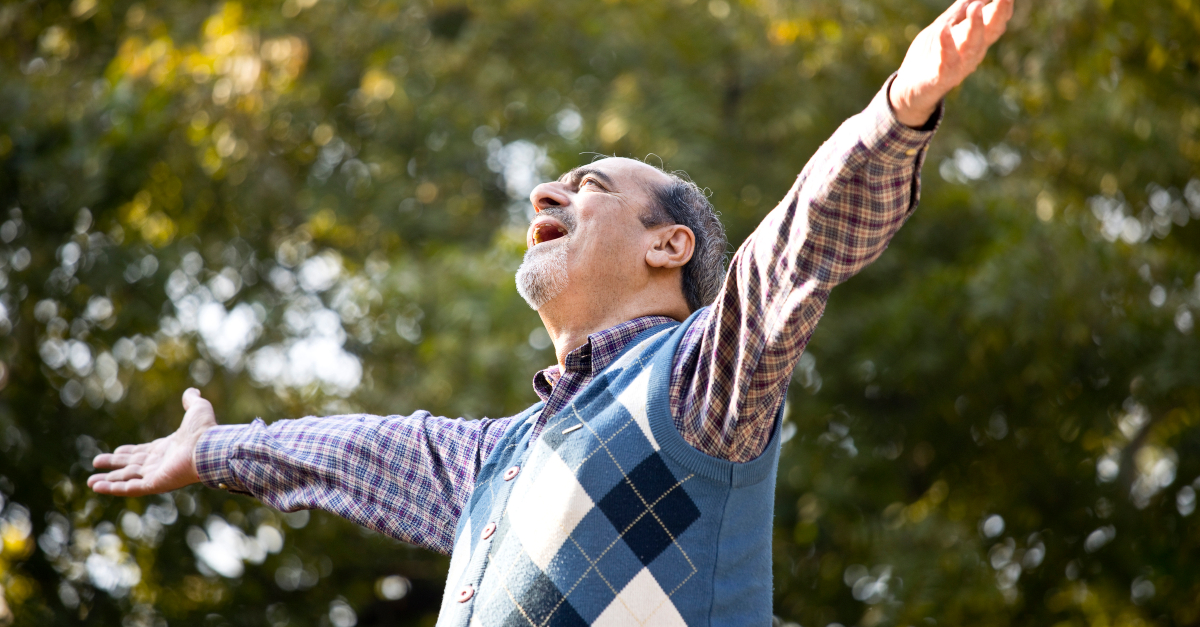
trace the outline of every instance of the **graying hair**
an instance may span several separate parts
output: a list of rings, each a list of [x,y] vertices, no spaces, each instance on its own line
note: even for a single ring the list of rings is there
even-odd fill
[[[728,243],[723,225],[705,190],[696,185],[683,171],[664,172],[672,181],[649,192],[655,204],[641,221],[647,228],[669,224],[676,224],[688,227],[694,234],[695,244],[692,256],[682,270],[682,290],[690,311],[694,311],[711,303],[715,300],[723,282],[727,255]]]

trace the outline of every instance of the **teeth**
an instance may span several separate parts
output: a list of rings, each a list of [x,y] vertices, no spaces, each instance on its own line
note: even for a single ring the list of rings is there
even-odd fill
[[[535,245],[563,237],[567,233],[560,227],[552,223],[544,223],[536,227],[534,231],[533,238]]]

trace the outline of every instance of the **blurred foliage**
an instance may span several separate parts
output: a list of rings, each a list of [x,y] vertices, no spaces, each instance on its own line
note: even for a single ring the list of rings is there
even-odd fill
[[[431,625],[439,602],[446,561],[319,513],[278,514],[246,498],[195,488],[153,499],[95,497],[83,486],[95,452],[171,433],[179,421],[181,390],[198,385],[226,423],[351,411],[405,414],[421,407],[450,416],[508,415],[534,401],[529,377],[554,359],[539,321],[512,289],[532,184],[602,153],[659,159],[709,187],[736,244],[750,232],[837,123],[862,108],[902,58],[907,42],[944,7],[940,0],[668,0],[584,2],[444,0],[294,0],[237,3],[28,1],[0,5],[0,612],[0,625]],[[926,168],[922,207],[879,262],[838,290],[791,387],[776,516],[776,612],[781,622],[808,625],[1200,625],[1200,529],[1194,523],[1200,472],[1200,348],[1195,327],[1200,306],[1200,4],[1195,1],[1020,0],[1014,22],[978,73],[953,95]]]

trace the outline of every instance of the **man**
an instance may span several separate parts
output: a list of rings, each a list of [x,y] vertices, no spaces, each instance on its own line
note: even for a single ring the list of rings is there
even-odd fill
[[[197,482],[252,495],[282,510],[322,508],[397,538],[453,555],[439,625],[622,625],[765,624],[771,620],[770,541],[779,416],[790,375],[824,308],[829,290],[876,258],[916,205],[923,155],[939,119],[942,98],[976,68],[1012,15],[1012,0],[958,0],[912,43],[902,66],[863,113],[846,122],[816,154],[782,202],[722,269],[726,241],[719,221],[702,191],[690,182],[640,162],[612,157],[573,170],[530,194],[537,214],[528,231],[529,249],[516,277],[520,293],[540,315],[555,345],[558,364],[538,373],[533,384],[542,401],[515,417],[475,421],[438,419],[423,411],[410,416],[345,416],[218,427],[212,406],[193,388],[184,393],[185,417],[176,434],[97,457],[89,486],[101,493],[132,496],[163,492]]]

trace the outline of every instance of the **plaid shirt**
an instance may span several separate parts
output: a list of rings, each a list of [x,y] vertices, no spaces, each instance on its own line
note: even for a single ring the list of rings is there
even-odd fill
[[[815,154],[785,197],[734,255],[723,286],[714,304],[704,309],[682,340],[670,381],[670,402],[677,427],[688,442],[709,455],[737,462],[754,459],[764,448],[793,370],[822,313],[830,290],[877,258],[918,203],[920,166],[941,110],[924,130],[912,129],[897,121],[887,101],[887,84],[863,112],[847,120]],[[514,419],[465,420],[436,417],[424,411],[407,416],[348,415],[217,427],[206,432],[196,447],[196,466],[205,485],[250,494],[283,511],[322,508],[390,536],[447,554],[451,550],[455,524],[471,493],[479,468]],[[561,371],[555,364],[534,377],[534,389],[546,404],[541,414],[548,417],[567,404],[640,332],[671,320],[652,316],[631,320],[590,336],[585,344],[567,354]]]

